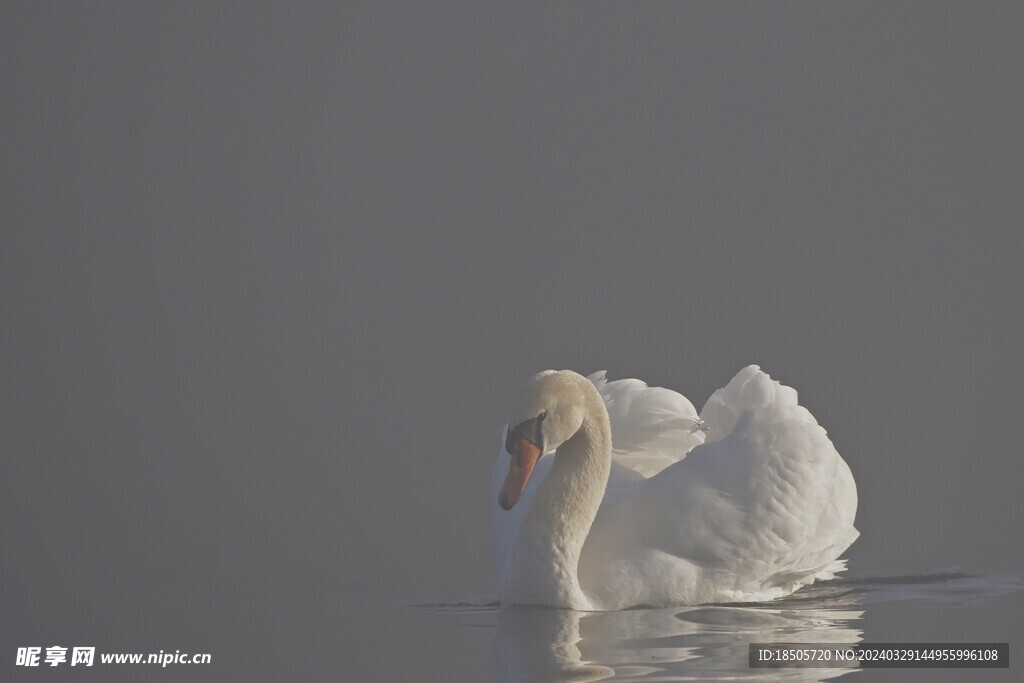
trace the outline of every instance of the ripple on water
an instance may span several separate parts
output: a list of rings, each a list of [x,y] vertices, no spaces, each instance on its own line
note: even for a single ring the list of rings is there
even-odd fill
[[[850,669],[749,669],[747,659],[749,642],[789,642],[853,644],[863,641],[864,614],[874,605],[903,602],[941,606],[970,607],[987,604],[1024,587],[1021,573],[985,574],[949,571],[916,575],[840,578],[810,586],[773,602],[625,610],[616,612],[588,612],[526,607],[501,608],[495,595],[481,596],[460,601],[415,604],[410,607],[426,612],[476,616],[470,620],[456,619],[458,624],[496,628],[494,657],[500,681],[551,680],[696,680],[719,679],[764,680],[826,680],[850,673]]]

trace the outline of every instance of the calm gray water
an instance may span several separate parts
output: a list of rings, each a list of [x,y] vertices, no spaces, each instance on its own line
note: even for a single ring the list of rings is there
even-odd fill
[[[500,609],[486,596],[467,596],[461,600],[412,603],[402,597],[408,593],[369,583],[357,585],[332,580],[322,572],[310,571],[299,582],[240,570],[232,574],[175,574],[169,571],[158,577],[121,575],[101,585],[85,581],[54,584],[44,593],[11,597],[18,622],[3,621],[9,645],[92,645],[105,652],[157,651],[210,652],[210,665],[132,666],[96,666],[91,669],[14,670],[14,680],[157,681],[470,681],[625,680],[648,681],[727,679],[776,680],[822,680],[851,672],[813,669],[754,670],[747,667],[748,642],[1010,642],[1011,670],[876,669],[856,672],[857,680],[900,681],[1019,680],[1019,667],[1013,666],[1024,638],[1020,627],[1024,598],[1020,574],[947,571],[923,575],[842,579],[814,585],[786,599],[764,604],[683,607],[588,613],[539,608]]]
[[[660,681],[673,680],[827,680],[856,672],[864,680],[1016,680],[1010,671],[800,669],[750,669],[747,659],[749,642],[788,642],[848,644],[863,642],[915,642],[989,638],[1006,640],[1024,602],[1019,575],[946,572],[927,575],[841,579],[814,585],[782,600],[761,604],[682,607],[591,613],[535,608],[498,609],[492,605],[454,604],[418,605],[430,616],[404,615],[424,633],[432,632],[442,647],[473,648],[489,646],[493,659],[491,668],[477,656],[451,656],[465,664],[464,679],[503,681],[584,680]]]

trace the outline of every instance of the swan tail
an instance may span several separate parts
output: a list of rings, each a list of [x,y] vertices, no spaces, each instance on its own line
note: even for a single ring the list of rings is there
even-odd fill
[[[813,576],[814,579],[823,581],[835,579],[836,575],[847,570],[848,559],[841,559],[833,562]]]

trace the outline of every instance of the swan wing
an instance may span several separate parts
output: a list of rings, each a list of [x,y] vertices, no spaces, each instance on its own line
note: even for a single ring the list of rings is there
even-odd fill
[[[650,605],[763,600],[777,597],[842,568],[836,559],[859,535],[853,524],[858,500],[852,474],[823,429],[806,409],[798,404],[796,391],[774,381],[756,366],[748,366],[710,398],[701,415],[709,428],[709,442],[694,448],[687,456],[651,478],[636,483],[631,491],[602,505],[583,550],[579,569],[581,586],[604,610],[643,604]]]
[[[690,450],[705,441],[701,419],[692,403],[680,393],[661,387],[651,387],[639,379],[607,380],[605,370],[587,376],[597,388],[609,413],[613,442],[613,461],[636,471],[646,477],[652,476],[685,457]]]

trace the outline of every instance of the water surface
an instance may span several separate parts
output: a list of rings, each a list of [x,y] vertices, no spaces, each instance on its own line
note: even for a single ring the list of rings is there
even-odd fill
[[[797,642],[848,645],[861,642],[1010,641],[1012,666],[1021,604],[1021,577],[1016,574],[983,574],[947,571],[924,575],[842,578],[808,587],[787,598],[768,603],[694,606],[595,613],[524,607],[502,609],[487,599],[416,605],[415,609],[431,613],[427,627],[446,629],[453,640],[483,630],[492,638],[492,671],[466,671],[467,678],[502,681],[589,680],[651,681],[686,680],[829,680],[855,673],[862,680],[1013,680],[1013,669],[978,671],[961,670],[751,669],[747,664],[749,642]]]

